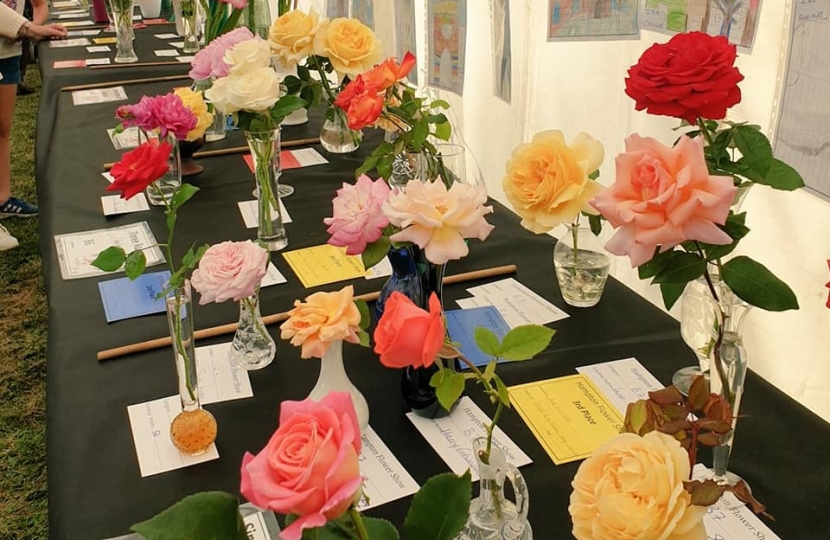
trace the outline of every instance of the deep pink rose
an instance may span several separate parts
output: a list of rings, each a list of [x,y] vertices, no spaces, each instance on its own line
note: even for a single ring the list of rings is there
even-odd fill
[[[177,140],[185,140],[189,132],[196,127],[198,120],[191,110],[184,105],[179,96],[171,93],[153,97],[143,96],[137,104],[118,107],[116,111],[116,117],[120,120],[123,128],[136,127],[146,132],[157,130],[162,138],[169,133],[173,134]]]
[[[284,540],[300,540],[303,529],[321,527],[329,520],[339,519],[359,496],[363,480],[360,474],[358,458],[361,450],[361,439],[354,407],[348,392],[330,392],[319,403],[308,399],[300,402],[284,401],[281,406],[279,427],[263,450],[255,456],[247,452],[242,461],[240,491],[247,500],[259,507],[284,514],[297,514],[299,518],[279,534]]]
[[[702,138],[692,139],[684,135],[674,147],[668,147],[652,138],[644,138],[634,134],[626,139],[626,151],[616,158],[616,182],[592,200],[591,204],[618,230],[605,247],[610,253],[630,256],[632,267],[637,267],[650,260],[658,247],[664,252],[685,241],[692,240],[718,245],[730,244],[733,239],[716,225],[724,224],[737,189],[731,177],[710,175],[705,161]]]
[[[244,9],[247,5],[247,0],[218,0],[220,1],[229,4],[234,8],[239,10]]]
[[[324,223],[329,226],[327,231],[331,236],[327,243],[335,246],[346,247],[347,255],[358,255],[365,251],[367,244],[377,241],[382,236],[382,229],[388,225],[389,221],[382,211],[382,206],[389,196],[390,189],[383,179],[372,181],[367,175],[362,175],[353,186],[345,183],[342,188],[337,191],[337,195],[333,200],[333,217],[324,219]]]
[[[225,63],[223,59],[226,51],[238,43],[244,41],[251,39],[254,37],[250,30],[245,27],[241,27],[218,37],[195,55],[189,75],[194,80],[201,80],[208,79],[212,77],[224,77],[228,75],[230,66]]]
[[[201,295],[199,304],[203,305],[212,302],[222,302],[232,299],[236,301],[252,296],[267,271],[270,251],[249,240],[242,242],[224,242],[210,246],[200,260],[198,268],[193,271],[192,285]]]

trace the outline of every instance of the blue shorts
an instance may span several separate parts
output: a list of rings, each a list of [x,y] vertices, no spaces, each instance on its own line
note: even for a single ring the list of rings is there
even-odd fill
[[[0,84],[10,85],[11,84],[17,84],[21,82],[21,76],[20,63],[21,57],[19,55],[7,58],[0,59],[0,74],[2,74],[2,79],[0,79]]]

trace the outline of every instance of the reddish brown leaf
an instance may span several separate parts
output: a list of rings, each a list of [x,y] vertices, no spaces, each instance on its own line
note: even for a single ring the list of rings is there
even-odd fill
[[[722,495],[726,488],[718,484],[711,479],[703,481],[698,480],[692,481],[684,481],[684,487],[691,495],[691,504],[701,506],[709,506],[715,503]]]
[[[722,420],[711,418],[706,417],[698,420],[698,424],[700,428],[709,430],[719,434],[724,434],[730,431],[732,429],[732,425]]]
[[[671,420],[678,420],[687,418],[689,414],[687,408],[681,405],[673,404],[669,404],[662,407],[663,413]]]
[[[704,416],[718,420],[722,420],[730,424],[732,423],[733,418],[731,410],[728,404],[724,398],[716,394],[710,394],[709,400],[703,409]]]
[[[640,400],[628,404],[625,418],[624,427],[625,431],[642,435],[641,431],[646,424],[648,414],[645,400]]]
[[[708,380],[703,376],[699,374],[693,381],[689,389],[689,393],[688,398],[693,410],[698,411],[703,410],[708,401],[710,395],[709,384]]]
[[[673,435],[678,432],[687,430],[692,428],[691,423],[685,419],[680,420],[676,420],[665,423],[658,428],[658,431],[668,434]]]
[[[712,447],[721,445],[720,440],[718,435],[712,432],[709,432],[698,435],[697,441],[701,444]]]
[[[763,516],[773,521],[776,521],[774,517],[766,512],[766,506],[759,501],[754,497],[745,481],[741,480],[738,483],[725,489],[732,492],[739,500],[749,505],[755,514]]]
[[[670,386],[663,389],[655,391],[650,391],[648,394],[650,399],[661,405],[665,405],[681,403],[684,400],[682,395],[674,386]]]

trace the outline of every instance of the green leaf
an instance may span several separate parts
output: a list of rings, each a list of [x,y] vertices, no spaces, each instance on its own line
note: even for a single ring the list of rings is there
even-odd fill
[[[763,265],[746,256],[737,256],[721,266],[721,276],[724,281],[737,296],[751,305],[770,311],[784,311],[792,309],[798,309],[799,305],[795,295],[788,285],[778,278]]]
[[[556,331],[541,325],[530,324],[532,325],[522,325],[512,329],[505,335],[499,347],[497,356],[504,359],[512,361],[518,361],[527,360],[532,358],[546,349]]]
[[[359,341],[359,345],[365,347],[370,347],[370,338],[369,334],[365,331],[361,330],[358,334]]]
[[[307,101],[297,96],[287,95],[278,99],[274,105],[270,110],[270,116],[275,122],[280,123],[287,116],[293,112],[300,109],[305,108],[308,103]]]
[[[450,140],[452,133],[452,125],[448,122],[444,122],[446,123],[435,124],[434,135],[437,138],[441,140],[448,141]]]
[[[763,177],[770,168],[771,161],[773,157],[771,144],[765,135],[759,130],[745,125],[733,127],[733,140],[736,146],[741,153],[743,163]]]
[[[193,250],[194,245],[189,249],[187,253],[183,256],[181,268],[186,270],[194,268],[199,262],[204,255],[207,250],[210,246],[205,243],[197,248],[195,252]]]
[[[394,160],[394,155],[387,155],[379,159],[376,168],[379,175],[383,178],[388,180],[391,175],[392,171],[392,167]]]
[[[380,157],[376,155],[370,155],[365,158],[363,163],[360,167],[355,170],[355,178],[358,178],[362,175],[370,171],[375,168]]]
[[[367,302],[362,299],[355,299],[354,302],[359,312],[361,317],[359,325],[360,328],[365,330],[371,323],[371,318],[370,313]]]
[[[485,380],[489,380],[493,378],[497,365],[497,360],[492,360],[487,364],[483,373],[483,377]]]
[[[703,275],[706,268],[706,261],[696,254],[680,251],[672,251],[664,268],[654,276],[654,282],[659,284],[668,283],[684,284],[690,281],[694,280]]]
[[[380,237],[377,241],[367,245],[361,257],[364,267],[367,270],[379,263],[382,259],[388,255],[391,245],[390,238],[384,235]]]
[[[447,368],[442,368],[431,377],[430,383],[436,390],[436,395],[440,403],[445,410],[450,411],[453,405],[460,397],[463,392],[465,384],[465,379],[463,375]]]
[[[125,275],[131,280],[135,280],[137,278],[144,272],[146,265],[146,256],[142,250],[137,250],[130,253],[126,258],[124,264]]]
[[[588,178],[592,180],[597,180],[600,176],[600,170],[598,169],[596,169],[588,175]]]
[[[731,213],[724,226],[718,226],[723,230],[733,239],[732,243],[724,245],[701,244],[706,255],[708,261],[714,261],[724,257],[733,251],[738,246],[738,241],[744,237],[750,232],[749,228],[745,226],[746,213],[736,214]]]
[[[472,487],[470,474],[468,470],[463,476],[457,476],[451,473],[440,474],[430,478],[416,494],[409,509],[403,527],[408,540],[453,540],[458,536],[468,519]]]
[[[446,115],[442,113],[436,114],[431,114],[427,116],[429,123],[437,124],[441,124],[449,122]]]
[[[477,347],[484,353],[491,356],[497,356],[499,351],[500,341],[497,335],[490,330],[484,327],[476,327],[474,333],[474,337]]]
[[[603,224],[603,219],[601,215],[588,214],[590,229],[595,236],[599,236],[602,230]]]
[[[100,252],[96,258],[92,261],[91,265],[106,272],[112,272],[118,270],[125,262],[126,258],[126,254],[124,250],[117,246],[110,246]]]
[[[794,168],[787,164],[776,158],[772,158],[767,173],[762,179],[756,180],[756,182],[779,190],[791,191],[805,186],[802,177]]]
[[[366,528],[368,535],[371,540],[399,540],[398,532],[391,522],[383,519],[362,516],[362,520]]]
[[[431,109],[448,109],[450,108],[450,104],[446,101],[442,100],[432,100],[429,107]]]
[[[303,81],[299,78],[293,75],[289,75],[284,78],[283,83],[286,87],[287,94],[292,95],[297,95],[300,91],[303,86]]]
[[[415,124],[412,129],[412,143],[416,152],[420,151],[421,147],[429,134],[429,125],[426,117],[424,117]]]
[[[188,183],[182,183],[171,198],[170,204],[174,211],[177,210],[195,195],[200,189]]]
[[[640,400],[628,404],[626,412],[626,416],[624,424],[625,428],[624,429],[632,433],[643,435],[642,431],[646,424],[648,416],[645,400]]]
[[[214,491],[198,493],[187,497],[150,519],[132,526],[131,530],[141,535],[148,540],[191,540],[195,538],[230,540],[248,540],[244,525],[238,510],[239,503],[236,497],[227,493]]]
[[[496,386],[498,396],[499,400],[505,407],[510,408],[511,406],[510,402],[509,391],[504,383],[499,376],[494,373],[492,379]]]
[[[297,67],[297,71],[298,77],[304,81],[311,81],[310,71],[307,66],[298,64]]]
[[[686,287],[686,283],[661,283],[660,288],[666,310],[670,310],[680,297]]]
[[[669,261],[669,252],[665,253],[660,253],[658,249],[655,249],[655,252],[651,259],[638,267],[638,274],[640,279],[645,279],[652,278],[665,268],[666,265]]]
[[[726,129],[717,133],[712,145],[705,148],[705,153],[717,163],[723,158],[728,158],[728,154],[726,151],[732,141],[732,129]]]

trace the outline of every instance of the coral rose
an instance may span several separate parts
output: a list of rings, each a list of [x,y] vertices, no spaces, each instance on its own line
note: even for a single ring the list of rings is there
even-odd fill
[[[707,540],[702,520],[707,508],[700,506],[690,506],[691,496],[684,488],[683,481],[689,479],[690,468],[688,454],[675,438],[659,432],[650,432],[643,437],[630,433],[621,434],[602,445],[580,465],[572,483],[574,490],[571,495],[569,509],[573,523],[573,535],[579,540],[616,540],[627,539],[650,540]]]
[[[399,64],[391,57],[362,75],[368,85],[375,87],[380,91],[384,91],[391,87],[398,81],[406,77],[416,64],[416,58],[412,53],[407,52],[402,62]]]
[[[382,210],[382,205],[390,193],[390,189],[383,179],[372,181],[367,175],[362,175],[354,185],[344,184],[333,201],[333,217],[324,219],[324,223],[328,226],[327,232],[332,236],[327,242],[333,246],[347,247],[346,255],[358,255],[365,251],[367,244],[375,242],[381,237],[383,228],[387,226],[389,222]]]
[[[418,307],[408,297],[395,290],[386,301],[383,313],[374,332],[375,350],[384,366],[392,368],[419,367],[428,367],[432,365],[444,341],[445,331],[440,302],[434,292],[429,297],[429,312]]]
[[[530,143],[516,148],[507,164],[507,173],[503,180],[503,186],[507,199],[522,218],[521,225],[532,232],[539,233],[546,232],[563,223],[572,223],[581,211],[593,211],[588,203],[601,189],[600,185],[588,177],[600,167],[604,157],[604,147],[587,133],[579,133],[568,146],[561,131],[551,130],[536,134]]]
[[[276,19],[270,30],[269,39],[271,50],[284,67],[289,68],[296,66],[298,62],[314,53],[314,39],[323,23],[315,9],[312,6],[307,14],[299,10],[291,10]]]
[[[315,54],[328,58],[334,68],[341,76],[346,75],[354,76],[369,70],[382,56],[382,44],[371,29],[356,19],[346,18],[337,18],[323,24],[315,36],[314,47]]]
[[[653,138],[644,138],[635,134],[626,139],[626,151],[616,158],[616,181],[612,186],[598,195],[591,203],[617,231],[605,247],[610,253],[630,256],[632,267],[637,267],[650,260],[658,247],[664,252],[685,241],[694,240],[717,245],[729,244],[733,239],[716,225],[724,224],[737,189],[731,177],[709,175],[703,151],[703,140],[682,136],[674,147],[668,147]]]
[[[286,401],[281,404],[279,427],[263,450],[255,456],[249,453],[244,455],[241,470],[241,493],[246,499],[260,508],[272,510],[282,514],[295,514],[299,517],[279,534],[284,540],[299,540],[304,529],[322,527],[327,521],[340,518],[360,495],[363,479],[360,475],[359,460],[361,441],[355,410],[348,392],[330,392],[319,403],[308,399],[302,402]]]
[[[243,242],[224,242],[210,246],[205,252],[192,276],[192,285],[200,294],[200,306],[214,301],[218,303],[230,300],[238,301],[253,295],[266,273],[269,259],[269,250],[247,239]]]
[[[423,249],[428,260],[435,264],[442,264],[466,256],[469,252],[465,239],[471,238],[486,239],[493,228],[483,217],[492,212],[492,207],[484,205],[488,195],[483,187],[456,182],[448,189],[440,178],[433,182],[414,180],[406,184],[406,191],[394,190],[382,207],[391,224],[404,229],[389,237],[394,242],[412,242]]]
[[[729,43],[725,36],[713,36],[700,32],[676,34],[667,43],[653,45],[643,53],[638,62],[629,69],[625,91],[636,103],[636,111],[646,109],[648,113],[679,118],[694,124],[697,118],[724,119],[728,108],[740,102],[742,93],[737,85],[744,77],[734,65],[736,57],[736,46]]]
[[[135,149],[125,153],[120,161],[113,166],[110,172],[114,180],[105,190],[110,191],[121,191],[121,199],[130,199],[147,188],[151,184],[169,171],[168,159],[172,149],[172,145],[165,141],[160,142],[152,140],[142,144]]]
[[[353,286],[350,285],[336,292],[318,292],[307,297],[305,302],[295,301],[293,309],[289,311],[289,318],[281,327],[281,339],[289,339],[292,345],[301,347],[301,358],[322,358],[333,341],[343,340],[353,343],[359,343],[359,336],[361,315],[354,301]]]
[[[197,124],[187,135],[185,141],[194,141],[202,137],[207,129],[213,123],[213,115],[209,112],[208,107],[203,98],[200,92],[196,92],[186,87],[183,87],[174,89],[174,94],[180,98],[184,106],[192,112],[197,120]]]

